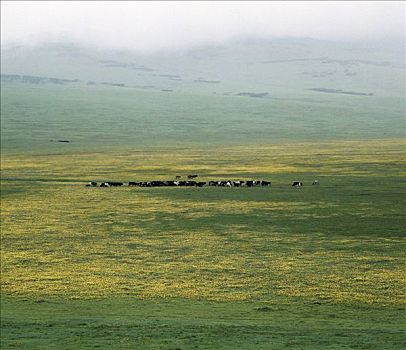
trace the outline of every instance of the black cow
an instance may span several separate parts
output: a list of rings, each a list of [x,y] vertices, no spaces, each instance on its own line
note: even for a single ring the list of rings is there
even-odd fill
[[[299,181],[295,181],[292,183],[292,187],[302,187],[303,185],[303,183]]]
[[[85,186],[88,187],[93,187],[97,186],[97,182],[92,182],[94,181],[90,182]]]
[[[197,184],[195,184],[199,187],[202,187],[206,185],[206,182],[197,182]]]
[[[197,175],[188,175],[187,177],[190,179],[196,178],[199,176]]]
[[[269,181],[261,181],[261,185],[264,186],[270,186],[271,184],[271,182]]]
[[[313,185],[319,185],[319,181],[318,180],[314,180],[312,184]]]

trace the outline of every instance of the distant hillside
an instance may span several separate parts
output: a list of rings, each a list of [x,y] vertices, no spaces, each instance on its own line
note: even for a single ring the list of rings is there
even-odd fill
[[[91,49],[68,44],[50,44],[32,48],[16,47],[3,49],[1,59],[2,74],[47,77],[70,80],[79,80],[89,84],[97,83],[116,84],[143,89],[175,91],[192,93],[229,94],[237,95],[243,93],[280,97],[302,94],[313,96],[321,93],[324,89],[350,91],[367,95],[396,96],[404,96],[405,68],[404,55],[401,47],[382,47],[328,42],[306,39],[253,40],[237,41],[213,47],[203,47],[183,51],[146,54]]]
[[[113,52],[82,48],[72,45],[52,45],[30,48],[9,48],[2,51],[1,100],[2,129],[1,140],[3,152],[74,152],[170,146],[183,147],[190,145],[264,144],[290,142],[392,138],[404,137],[405,123],[405,70],[401,51],[353,47],[344,44],[305,40],[276,40],[272,41],[245,41],[187,51],[144,55],[127,52]],[[53,142],[68,139],[69,143]]]

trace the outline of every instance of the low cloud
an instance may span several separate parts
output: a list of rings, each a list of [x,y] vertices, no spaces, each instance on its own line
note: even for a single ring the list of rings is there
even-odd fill
[[[1,33],[2,45],[17,43],[34,44],[46,41],[72,41],[80,44],[108,48],[147,51],[184,48],[195,45],[214,44],[242,37],[307,37],[326,40],[389,40],[404,37],[405,27],[405,2],[253,2],[118,2],[68,2],[37,2],[33,1],[25,2],[1,1]]]

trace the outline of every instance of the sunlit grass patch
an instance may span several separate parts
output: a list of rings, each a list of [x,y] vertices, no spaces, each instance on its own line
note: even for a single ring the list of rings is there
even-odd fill
[[[149,149],[127,150],[120,153],[116,151],[109,153],[87,153],[27,156],[28,155],[2,155],[2,178],[34,179],[92,180],[107,181],[105,180],[120,181],[170,179],[177,175],[185,176],[191,173],[198,173],[203,178],[221,178],[238,175],[242,179],[250,179],[255,174],[260,177],[274,176],[283,173],[310,173],[340,176],[345,175],[363,175],[374,176],[384,173],[389,166],[393,175],[403,175],[405,164],[404,140],[349,141],[274,145],[261,145],[229,146],[221,148],[193,149],[157,149],[151,152]]]
[[[387,274],[374,269],[361,272],[365,279],[358,280],[361,264],[356,258],[354,248],[346,246],[340,254],[331,249],[331,245],[341,248],[343,247],[327,238],[317,239],[311,236],[281,233],[271,231],[259,233],[251,226],[233,225],[221,232],[210,230],[179,230],[175,232],[166,231],[164,226],[159,228],[155,226],[159,218],[147,217],[155,213],[162,214],[158,203],[155,199],[148,204],[153,207],[143,211],[138,211],[137,216],[147,216],[140,221],[131,219],[121,220],[130,214],[121,213],[113,219],[111,212],[99,213],[100,219],[96,220],[92,216],[75,214],[65,216],[60,223],[53,210],[44,211],[36,218],[31,214],[29,227],[22,221],[4,226],[2,263],[3,291],[9,293],[41,295],[63,295],[69,297],[97,297],[117,295],[132,295],[142,298],[165,297],[176,297],[215,300],[247,300],[259,298],[267,299],[277,295],[350,302],[354,301],[396,303],[401,301],[397,295],[402,286],[402,268],[397,258],[386,268]],[[364,259],[381,260],[382,256],[365,251]],[[393,248],[399,243],[390,241],[385,243]],[[376,285],[386,286],[387,290],[377,290]],[[8,229],[14,231],[11,236]],[[65,201],[65,206],[72,204]]]
[[[2,290],[4,294],[74,298],[90,298],[130,296],[142,299],[165,298],[180,298],[223,301],[257,300],[270,302],[276,298],[300,298],[316,301],[399,305],[403,303],[404,283],[402,204],[401,176],[399,171],[402,160],[398,142],[381,143],[373,150],[371,142],[306,145],[263,146],[259,156],[248,147],[234,147],[218,151],[213,155],[201,150],[188,150],[175,157],[167,152],[139,153],[126,155],[108,154],[39,156],[37,163],[22,156],[4,158],[2,189]],[[85,180],[124,180],[164,179],[196,172],[204,179],[232,177],[253,178],[276,177],[270,188],[100,188],[85,188]],[[292,178],[305,177],[307,181],[305,188],[297,189],[290,187]],[[321,186],[313,186],[309,183],[317,175],[322,176]],[[372,153],[376,164],[380,163],[387,173],[380,176],[381,168],[371,165]],[[360,164],[366,167],[356,176]]]

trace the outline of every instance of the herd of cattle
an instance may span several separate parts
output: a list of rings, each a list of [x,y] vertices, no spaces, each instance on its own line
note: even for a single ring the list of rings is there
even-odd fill
[[[225,181],[208,181],[210,182],[188,180],[186,181],[171,180],[169,181],[150,181],[132,182],[128,182],[128,186],[141,187],[202,187],[207,186],[230,187],[250,187],[267,186],[271,186],[271,181],[258,180],[236,181],[227,180]],[[122,186],[125,184],[122,182],[102,182],[99,187],[117,187]],[[300,181],[294,181],[292,184],[293,187],[300,187],[304,184]],[[97,182],[90,182],[85,186],[90,187],[96,187],[98,186]],[[314,180],[312,185],[317,185],[319,184],[318,180]]]

